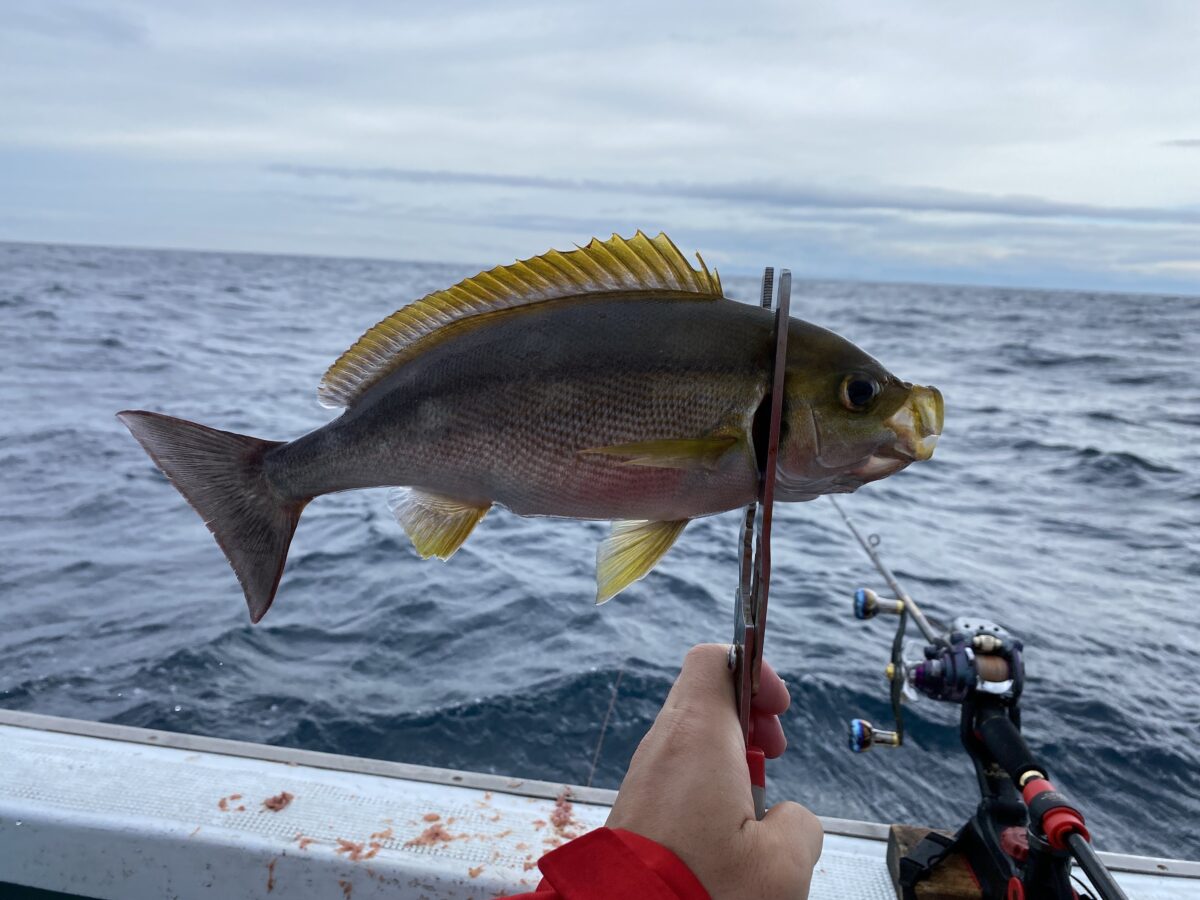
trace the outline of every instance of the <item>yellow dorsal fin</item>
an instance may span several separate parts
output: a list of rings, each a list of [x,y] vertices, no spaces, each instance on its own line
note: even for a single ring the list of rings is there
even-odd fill
[[[695,270],[665,234],[650,238],[640,231],[628,240],[615,234],[607,241],[592,240],[587,246],[563,253],[555,251],[484,272],[441,291],[435,292],[402,308],[370,329],[328,369],[317,392],[320,403],[328,408],[349,407],[371,386],[397,368],[418,342],[445,325],[479,314],[583,294],[637,290],[659,290],[690,293],[720,299],[723,295],[718,273],[709,270],[697,253],[700,268]]]

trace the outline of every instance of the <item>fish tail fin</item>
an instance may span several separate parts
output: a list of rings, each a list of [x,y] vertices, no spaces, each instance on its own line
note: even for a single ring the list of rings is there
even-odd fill
[[[282,498],[271,486],[264,467],[264,456],[281,443],[214,429],[182,419],[145,411],[124,411],[116,414],[168,479],[202,517],[230,563],[244,591],[252,622],[258,622],[270,607],[275,595],[298,519],[311,498]]]

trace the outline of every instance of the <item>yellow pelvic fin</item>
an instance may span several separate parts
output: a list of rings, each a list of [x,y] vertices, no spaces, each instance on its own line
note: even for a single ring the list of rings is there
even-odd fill
[[[422,558],[436,556],[444,560],[449,559],[459,548],[490,507],[470,504],[451,498],[413,488],[394,488],[388,494],[389,507]]]
[[[328,369],[317,392],[321,405],[331,408],[350,407],[363,393],[405,361],[417,343],[444,326],[471,316],[582,294],[639,290],[659,290],[688,293],[720,299],[723,295],[718,273],[709,270],[697,253],[700,268],[696,270],[663,232],[652,238],[639,231],[629,240],[615,234],[607,241],[592,240],[587,246],[566,253],[555,251],[484,272],[409,304],[371,328]]]
[[[615,522],[609,536],[602,542],[597,551],[597,605],[602,604],[631,584],[643,577],[653,568],[672,545],[690,520],[685,519],[676,521],[635,521]]]
[[[715,469],[721,458],[738,443],[739,438],[731,434],[718,434],[701,438],[689,439],[667,439],[630,443],[577,451],[581,454],[629,457],[621,461],[623,465],[687,469]]]

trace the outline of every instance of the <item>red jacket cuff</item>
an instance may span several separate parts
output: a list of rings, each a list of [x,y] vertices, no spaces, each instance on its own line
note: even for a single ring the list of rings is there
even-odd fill
[[[600,828],[573,840],[542,857],[538,864],[545,877],[537,892],[520,896],[531,900],[623,900],[711,900],[710,895],[688,868],[673,852],[652,840],[629,831]]]

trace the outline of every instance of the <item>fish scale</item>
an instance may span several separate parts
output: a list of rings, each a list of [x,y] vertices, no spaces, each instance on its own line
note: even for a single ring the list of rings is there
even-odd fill
[[[758,479],[747,435],[765,388],[765,369],[753,365],[769,337],[770,317],[741,304],[688,301],[665,302],[652,296],[565,302],[517,311],[434,347],[392,375],[342,419],[277,451],[278,483],[291,496],[384,485],[414,485],[455,498],[498,502],[520,514],[599,519],[630,518],[688,518],[733,508],[752,496]],[[737,430],[744,450],[714,472],[625,465],[620,459],[580,455],[580,451],[643,439],[697,437],[726,429]],[[527,353],[554,339],[553,352]],[[661,351],[664,334],[672,349]]]

